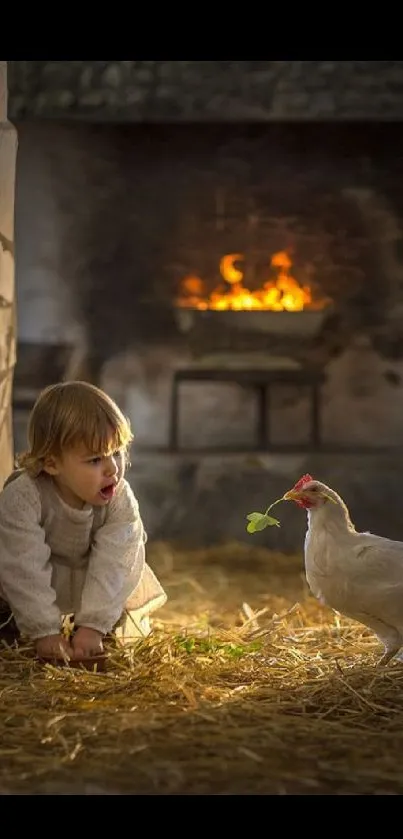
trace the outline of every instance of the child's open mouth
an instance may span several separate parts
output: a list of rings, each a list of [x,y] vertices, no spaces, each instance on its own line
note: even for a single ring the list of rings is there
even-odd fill
[[[100,490],[100,494],[103,499],[109,501],[113,496],[115,494],[116,486],[113,482],[111,484],[107,486]]]

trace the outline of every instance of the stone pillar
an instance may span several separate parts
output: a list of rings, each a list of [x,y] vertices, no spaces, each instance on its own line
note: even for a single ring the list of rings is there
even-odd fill
[[[16,328],[14,282],[14,211],[15,171],[17,151],[17,132],[7,119],[7,62],[1,61],[0,66],[0,489],[13,466],[12,399],[13,373],[16,354]]]

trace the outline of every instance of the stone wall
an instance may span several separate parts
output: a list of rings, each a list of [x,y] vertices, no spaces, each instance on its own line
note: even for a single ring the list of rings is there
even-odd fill
[[[14,299],[14,196],[17,137],[15,129],[7,120],[7,61],[0,63],[0,488],[11,470],[13,462],[11,399],[14,366],[15,362],[15,322]]]
[[[331,120],[390,120],[403,118],[403,61],[72,61],[9,62],[9,76],[10,116],[12,120],[30,118],[78,118],[87,120],[136,122],[143,121],[226,121]]]
[[[19,133],[16,231],[19,338],[35,348],[26,365],[32,374],[45,345],[44,375],[54,381],[56,348],[66,343],[85,345],[102,359],[102,384],[130,415],[135,433],[130,478],[141,502],[150,538],[185,539],[200,544],[241,538],[287,550],[300,550],[306,520],[292,505],[281,509],[282,526],[252,540],[245,532],[245,515],[277,497],[307,470],[331,484],[344,495],[357,526],[402,539],[398,502],[401,477],[401,418],[403,410],[402,257],[401,142],[390,154],[390,141],[403,114],[403,62],[10,62],[10,112]],[[314,129],[319,120],[332,138],[344,119],[356,124],[362,148],[353,160],[350,142],[341,147],[337,165],[316,154],[317,146],[310,145],[314,165],[309,169],[301,159],[301,150],[310,146],[298,141],[291,165],[277,189],[278,222],[294,225],[296,197],[300,203],[306,249],[314,229],[313,251],[321,256],[321,274],[333,269],[335,282],[350,289],[356,266],[358,298],[349,302],[343,324],[331,322],[326,344],[315,347],[326,361],[323,420],[326,445],[347,446],[348,454],[303,453],[309,407],[307,398],[290,388],[274,396],[272,406],[274,442],[292,441],[302,449],[295,457],[251,452],[256,409],[250,393],[237,387],[187,385],[181,404],[181,441],[192,453],[173,455],[158,451],[167,445],[171,375],[176,367],[194,359],[190,338],[179,334],[156,304],[148,321],[138,299],[168,288],[164,271],[171,265],[184,269],[178,240],[190,242],[196,270],[207,270],[203,260],[212,245],[210,220],[198,212],[198,197],[189,201],[192,181],[181,154],[172,166],[172,146],[140,142],[136,131],[162,128],[157,123],[177,123],[181,132],[192,122],[280,123],[287,120]],[[360,126],[359,120],[378,122],[391,133],[380,144],[387,151],[381,166],[379,156],[364,151],[368,126]],[[239,458],[198,454],[199,446],[219,446],[235,444],[244,452]],[[329,222],[335,241],[320,249],[315,225]],[[26,418],[23,414],[15,436],[17,451],[25,445]],[[314,208],[309,171],[318,179],[319,204]],[[212,154],[210,171],[212,175],[218,158]],[[377,451],[378,446],[395,448],[392,453]],[[297,188],[295,164],[302,173]],[[20,352],[17,370],[26,363]],[[348,224],[349,235],[343,239],[343,225]],[[278,153],[285,151],[279,134]],[[151,153],[145,164],[144,147]],[[233,166],[231,154],[223,162]]]
[[[403,528],[400,506],[400,492],[403,457],[401,449],[390,453],[320,453],[272,454],[206,455],[199,457],[190,454],[173,456],[162,453],[143,453],[134,444],[129,478],[139,499],[148,533],[155,540],[170,540],[195,545],[225,544],[231,541],[245,541],[250,547],[262,545],[271,549],[298,553],[302,550],[306,528],[306,513],[292,504],[280,504],[273,512],[281,523],[281,528],[273,527],[252,535],[246,533],[247,515],[253,511],[263,511],[276,499],[293,486],[298,479],[307,472],[339,493],[347,505],[356,528],[399,540],[403,540]]]

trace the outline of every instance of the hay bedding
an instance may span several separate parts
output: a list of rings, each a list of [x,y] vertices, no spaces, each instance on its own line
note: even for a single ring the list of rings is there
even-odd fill
[[[374,666],[381,649],[371,632],[326,610],[311,598],[304,583],[301,557],[287,557],[247,546],[229,545],[204,551],[185,552],[163,543],[149,546],[149,560],[166,586],[171,598],[159,615],[152,638],[124,651],[110,646],[107,672],[101,674],[38,665],[27,647],[19,650],[3,647],[0,657],[0,765],[2,794],[272,794],[277,795],[364,794],[403,794],[403,666],[396,662],[383,669]]]

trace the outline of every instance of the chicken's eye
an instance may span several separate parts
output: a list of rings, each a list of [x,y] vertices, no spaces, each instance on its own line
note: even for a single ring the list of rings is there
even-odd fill
[[[311,492],[316,492],[318,491],[318,487],[315,486],[311,488]]]

